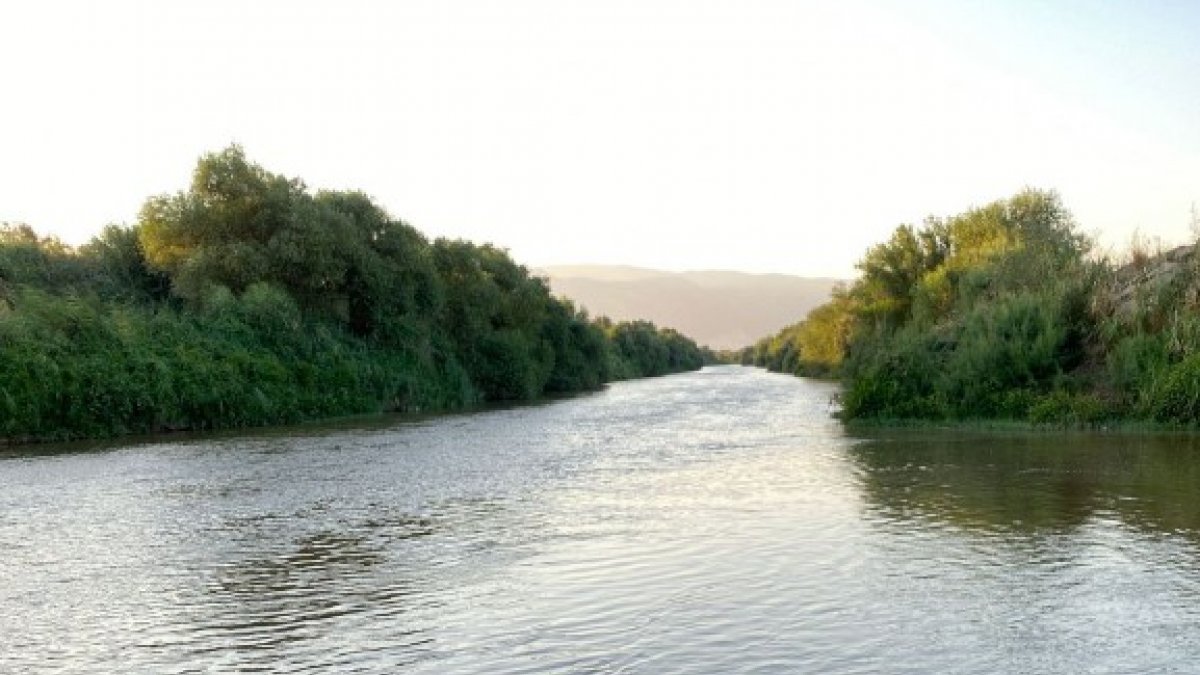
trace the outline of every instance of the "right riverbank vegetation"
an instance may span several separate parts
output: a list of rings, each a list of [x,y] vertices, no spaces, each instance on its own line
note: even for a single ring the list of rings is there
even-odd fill
[[[740,362],[798,375],[841,379],[842,417],[851,420],[1009,420],[1070,425],[1099,425],[1118,422],[1194,426],[1200,423],[1200,261],[1193,245],[1157,253],[1136,249],[1120,263],[1101,257],[1053,192],[1026,190],[1014,196],[947,218],[929,218],[921,226],[901,225],[888,240],[869,249],[858,265],[860,277],[836,289],[830,301],[812,311],[804,320],[741,351]]]
[[[74,249],[21,225],[0,226],[0,441],[21,441],[97,437],[171,430],[268,425],[383,411],[448,410],[490,401],[523,401],[546,395],[595,389],[609,381],[698,369],[713,356],[685,336],[643,321],[618,323],[588,317],[497,247],[441,238],[432,242],[358,192],[310,191],[301,181],[266,172],[235,146],[200,158],[188,190],[147,200],[134,227],[110,226],[88,244]]]

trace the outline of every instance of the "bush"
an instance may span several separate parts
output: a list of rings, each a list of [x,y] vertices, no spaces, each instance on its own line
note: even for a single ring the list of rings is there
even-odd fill
[[[1120,339],[1109,352],[1106,365],[1108,378],[1115,391],[1119,393],[1125,401],[1130,403],[1138,401],[1144,392],[1154,389],[1159,378],[1168,366],[1168,355],[1162,335],[1154,335],[1140,333]]]
[[[432,243],[358,192],[309,192],[301,181],[271,174],[251,163],[236,146],[201,158],[189,190],[148,200],[135,228],[111,227],[78,251],[22,226],[0,226],[0,437],[11,440],[93,437],[167,429],[251,426],[385,410],[449,409],[487,400],[526,400],[551,392],[593,389],[613,378],[655,375],[702,367],[706,353],[683,335],[642,322],[614,325],[606,320],[591,321],[569,303],[552,297],[548,285],[495,246],[443,240]]]
[[[1200,417],[1200,354],[1194,354],[1167,368],[1163,374],[1146,392],[1146,406],[1149,413],[1155,420],[1183,424],[1195,424]]]
[[[1114,417],[1115,413],[1111,406],[1094,394],[1086,393],[1072,393],[1062,390],[1056,390],[1040,398],[1029,408],[1028,419],[1035,423],[1069,426],[1092,426]]]

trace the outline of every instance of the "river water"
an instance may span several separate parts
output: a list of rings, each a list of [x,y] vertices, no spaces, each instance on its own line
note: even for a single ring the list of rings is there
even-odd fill
[[[830,417],[833,386],[744,368],[720,367],[689,374],[613,385],[601,393],[544,404],[417,420],[399,419],[221,437],[173,439],[101,448],[46,448],[0,456],[0,673],[342,672],[398,673],[1195,673],[1200,661],[1200,447],[1195,437],[917,431],[848,432]]]

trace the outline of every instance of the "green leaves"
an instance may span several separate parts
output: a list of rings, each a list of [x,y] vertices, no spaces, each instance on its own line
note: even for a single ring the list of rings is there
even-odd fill
[[[1035,407],[1042,416],[1056,414],[1091,401],[1069,393],[1070,406],[1041,396],[1072,386],[1072,374],[1085,365],[1089,337],[1095,334],[1095,321],[1088,309],[1097,278],[1096,263],[1089,261],[1090,241],[1080,234],[1055,193],[1030,190],[945,219],[929,218],[921,229],[902,224],[887,241],[869,249],[860,263],[861,277],[801,322],[758,344],[746,357],[754,363],[796,374],[840,374],[845,378],[844,417],[919,418],[1026,417]]]
[[[607,325],[625,344],[617,349],[604,328],[550,293],[548,285],[495,246],[444,240],[433,243],[359,192],[323,191],[312,195],[301,181],[275,175],[248,161],[239,146],[201,157],[188,190],[147,199],[135,228],[112,226],[78,252],[25,226],[0,226],[0,437],[25,440],[89,437],[173,429],[261,425],[383,410],[453,409],[485,400],[527,400],[547,393],[593,389],[614,377],[649,375],[701,367],[700,349],[680,334],[648,325]]]

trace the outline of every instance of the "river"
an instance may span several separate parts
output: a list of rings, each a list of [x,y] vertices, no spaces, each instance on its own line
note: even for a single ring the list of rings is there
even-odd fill
[[[401,418],[233,435],[160,439],[100,447],[38,448],[0,454],[0,673],[355,672],[398,673],[1192,673],[1200,660],[1200,442],[1191,436],[958,432],[942,430],[848,432],[830,416],[833,386],[739,367],[720,367],[689,374],[616,384],[595,394],[542,404],[414,420]]]

